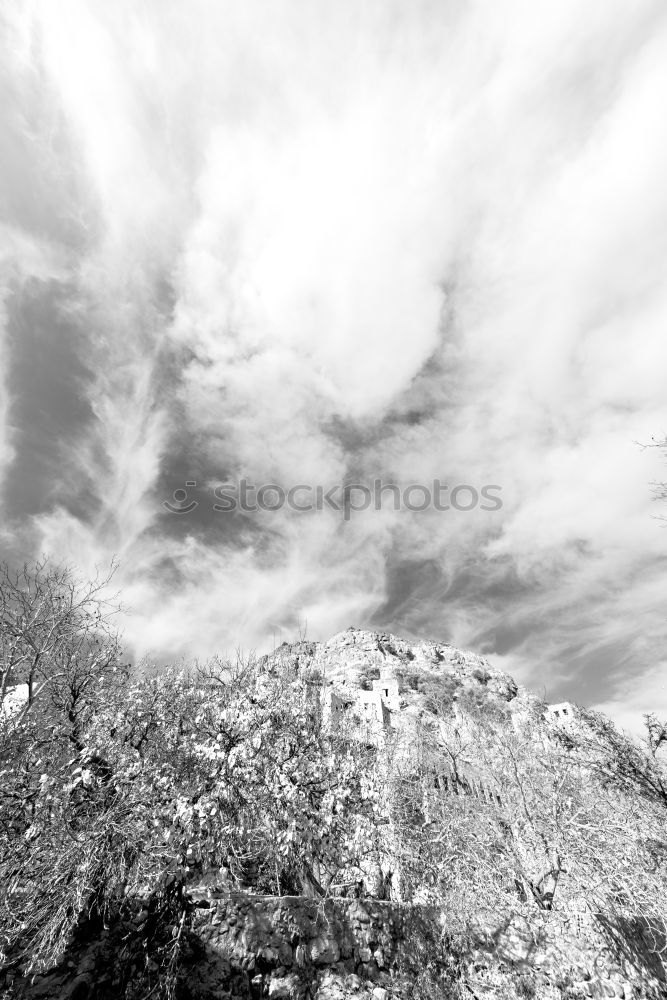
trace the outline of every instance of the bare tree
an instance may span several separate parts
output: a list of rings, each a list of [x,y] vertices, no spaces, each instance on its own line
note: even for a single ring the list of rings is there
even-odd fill
[[[561,732],[560,738],[565,748],[574,751],[592,772],[596,773],[602,785],[655,804],[663,809],[667,809],[667,766],[657,754],[666,737],[664,723],[660,723],[654,715],[646,716],[646,736],[643,745],[617,729],[611,720],[601,713],[588,709],[580,709],[580,715],[583,725],[571,731]]]
[[[396,756],[389,774],[390,791],[384,796],[390,810],[394,852],[404,885],[420,899],[444,905],[461,922],[485,909],[510,915],[526,908],[547,911],[586,899],[591,909],[628,913],[663,913],[667,885],[667,846],[664,842],[663,778],[659,760],[618,733],[602,716],[594,729],[586,722],[576,731],[547,731],[536,713],[510,723],[479,710],[442,726],[423,729],[419,737],[410,737],[408,753]],[[654,749],[665,739],[659,723],[652,728]]]
[[[651,758],[655,761],[659,750],[664,746],[667,748],[667,720],[659,720],[654,713],[646,713],[644,717],[646,732],[645,743]]]
[[[0,564],[0,705],[5,700],[9,686],[23,683],[27,685],[27,710],[31,709],[38,695],[46,691],[62,704],[68,699],[74,717],[90,678],[118,660],[119,642],[113,620],[119,606],[115,596],[109,596],[109,587],[117,566],[113,562],[108,571],[89,581],[80,581],[70,568],[52,565],[46,557],[32,566],[25,565],[21,570],[12,571],[7,563]]]

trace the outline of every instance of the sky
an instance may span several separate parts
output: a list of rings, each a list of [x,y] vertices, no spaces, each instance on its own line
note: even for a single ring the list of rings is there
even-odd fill
[[[667,539],[649,483],[667,479],[663,452],[642,446],[667,435],[667,116],[667,8],[661,0],[504,0],[338,0],[139,0],[5,1],[0,14],[0,541],[10,563],[46,554],[87,574],[117,558],[128,649],[163,661],[269,648],[304,635],[319,641],[350,625],[451,642],[475,651],[552,701],[568,699],[608,710],[621,725],[636,729],[644,711],[667,712],[665,585]],[[395,508],[391,500],[365,510],[214,510],[216,487],[246,483],[327,490],[350,483],[464,487],[449,510]],[[482,504],[481,489],[490,485],[502,503]]]

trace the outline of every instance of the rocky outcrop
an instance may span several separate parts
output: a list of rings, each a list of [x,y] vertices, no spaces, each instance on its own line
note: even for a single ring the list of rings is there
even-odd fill
[[[291,662],[302,669],[311,669],[318,672],[325,681],[354,683],[369,669],[376,668],[378,672],[394,674],[400,671],[445,669],[461,677],[474,679],[474,673],[483,671],[485,676],[481,681],[503,697],[517,695],[518,687],[510,676],[492,667],[487,660],[473,653],[459,649],[450,644],[431,640],[407,640],[395,635],[351,627],[322,642],[303,641],[290,644],[285,643],[262,659],[268,667],[274,661]]]

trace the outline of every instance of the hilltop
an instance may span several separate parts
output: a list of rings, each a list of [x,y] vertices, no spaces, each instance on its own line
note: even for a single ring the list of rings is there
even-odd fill
[[[394,682],[383,697],[391,713],[391,725],[399,727],[427,714],[442,714],[458,705],[504,703],[514,702],[514,709],[520,711],[538,702],[508,675],[492,667],[486,659],[448,644],[430,640],[410,641],[389,633],[381,633],[350,627],[322,643],[302,641],[283,645],[260,661],[270,669],[273,665],[289,666],[317,677],[342,700],[364,701],[364,692],[382,691],[381,679]]]

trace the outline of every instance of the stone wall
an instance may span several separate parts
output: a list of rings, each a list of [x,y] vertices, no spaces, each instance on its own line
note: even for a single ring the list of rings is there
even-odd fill
[[[144,997],[156,988],[158,969],[179,940],[178,986],[170,996],[202,1000],[410,1000],[475,996],[489,1000],[573,1000],[585,997],[652,998],[667,997],[667,979],[659,953],[665,942],[664,926],[650,921],[613,922],[585,911],[500,920],[492,913],[482,915],[463,938],[450,932],[433,908],[366,899],[355,900],[265,896],[203,888],[186,892],[187,907],[181,920],[161,909],[158,900],[141,898],[110,926],[85,928],[56,968],[30,980],[13,973],[0,978],[0,1000],[113,1000]]]
[[[192,898],[197,910],[192,927],[205,945],[227,990],[238,996],[325,1000],[329,997],[366,996],[379,1000],[408,995],[410,985],[429,963],[435,968],[446,965],[446,930],[434,909],[370,900],[328,900],[319,902],[301,897],[250,896],[237,893],[221,898]],[[583,910],[501,922],[492,914],[480,916],[475,930],[455,959],[479,985],[505,989],[504,996],[512,996],[517,982],[534,984],[537,998],[566,996],[636,998],[646,996],[667,996],[665,969],[658,954],[664,940],[646,921],[610,922]]]
[[[191,928],[205,944],[209,956],[207,977],[215,965],[220,982],[234,995],[252,997],[299,998],[353,995],[383,1000],[398,990],[401,969],[405,970],[415,958],[405,954],[406,943],[417,933],[425,945],[437,926],[433,914],[374,900],[312,900],[301,897],[273,897],[233,893],[221,898],[193,897],[196,911]]]

